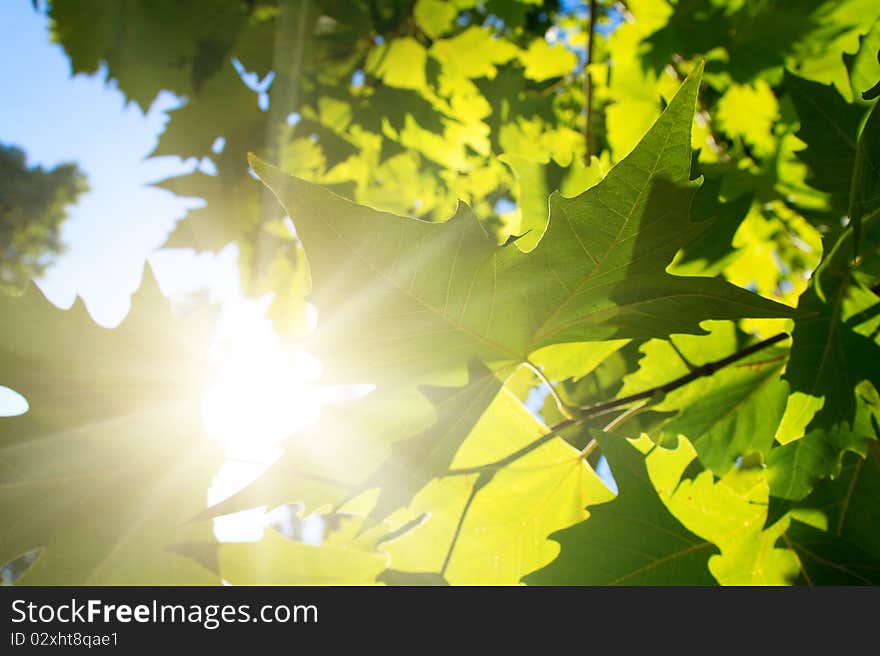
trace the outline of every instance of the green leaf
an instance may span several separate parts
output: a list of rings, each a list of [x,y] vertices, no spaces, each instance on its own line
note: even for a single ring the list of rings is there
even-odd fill
[[[312,325],[305,297],[310,284],[308,268],[302,246],[283,221],[278,220],[264,223],[260,228],[260,261],[255,261],[252,245],[240,247],[239,270],[250,295],[257,296],[272,293],[273,297],[265,314],[273,323],[276,333],[284,339],[296,339],[308,334]],[[275,290],[285,290],[281,294]]]
[[[866,458],[850,453],[837,478],[820,482],[810,495],[796,506],[783,540],[798,555],[803,582],[811,585],[876,584],[880,581],[880,536],[872,512],[880,491],[880,454],[873,443]]]
[[[587,515],[584,507],[607,500],[611,494],[585,460],[581,452],[555,436],[523,457],[491,473],[452,476],[432,481],[413,500],[408,509],[395,519],[398,523],[420,515],[425,519],[420,526],[382,545],[392,558],[395,569],[411,572],[439,572],[448,558],[445,579],[452,585],[515,585],[526,574],[551,562],[559,550],[547,535],[583,520]],[[452,470],[482,467],[511,455],[535,442],[547,433],[547,428],[538,422],[505,388],[465,442],[452,463]],[[466,505],[476,486],[480,486],[471,503]],[[457,540],[451,545],[457,530]]]
[[[798,561],[793,552],[776,544],[788,524],[782,523],[764,529],[768,508],[769,487],[761,468],[743,468],[731,470],[720,479],[704,470],[692,479],[686,477],[696,453],[692,445],[683,437],[673,449],[653,448],[645,436],[632,444],[639,449],[616,454],[605,451],[610,443],[616,452],[630,447],[618,438],[607,436],[602,444],[621,492],[617,500],[592,509],[592,518],[559,535],[570,538],[563,542],[562,565],[571,569],[566,575],[556,569],[558,560],[545,570],[536,573],[536,582],[542,582],[544,573],[555,576],[548,581],[563,584],[570,582],[607,583],[607,576],[620,576],[616,583],[678,585],[709,584],[708,573],[723,585],[781,585],[789,583],[798,576]],[[623,466],[620,459],[625,453],[627,466]],[[639,452],[650,452],[642,459]]]
[[[84,585],[207,584],[220,582],[215,575],[180,554],[190,542],[212,542],[210,526],[187,524],[205,505],[207,489],[220,462],[219,451],[203,434],[201,426],[202,377],[205,373],[204,330],[175,319],[148,269],[141,289],[133,298],[131,312],[121,325],[111,331],[94,324],[80,301],[67,311],[56,309],[32,286],[17,300],[0,295],[0,383],[20,392],[28,401],[29,411],[21,416],[0,418],[0,508],[6,523],[0,542],[0,562],[7,562],[34,548],[42,548],[41,556],[26,572],[21,582],[30,585]]]
[[[308,258],[314,286],[310,297],[323,317],[313,347],[332,377],[376,383],[383,376],[431,381],[453,374],[460,381],[467,361],[474,356],[495,367],[523,362],[533,350],[555,343],[664,336],[674,332],[696,332],[701,319],[789,315],[789,309],[717,279],[674,277],[664,271],[692,226],[686,218],[690,199],[690,128],[700,73],[688,80],[637,148],[600,183],[572,200],[551,196],[551,219],[542,240],[531,253],[522,253],[512,243],[501,247],[488,238],[468,207],[461,205],[455,216],[444,224],[432,224],[385,214],[354,205],[314,185],[289,177],[254,158],[251,165],[281,200],[296,225]]]
[[[577,63],[577,57],[560,42],[550,46],[544,38],[538,38],[533,40],[526,51],[520,54],[520,59],[525,66],[524,77],[539,82],[565,75],[572,72],[575,68]]]
[[[858,253],[861,228],[863,218],[880,210],[880,113],[875,103],[859,136],[855,157],[849,207],[849,215],[853,228],[853,247]]]
[[[609,49],[614,71],[609,84],[609,92],[614,102],[605,109],[608,144],[614,160],[619,161],[632,150],[644,133],[660,113],[662,108],[661,97],[670,98],[669,88],[676,84],[673,77],[645,65],[642,56],[646,48],[645,40],[650,34],[666,25],[673,8],[667,4],[638,0],[627,7],[634,17],[634,21],[624,21],[609,37]]]
[[[165,0],[158,2],[137,0],[106,6],[99,0],[81,0],[77,2],[52,2],[49,9],[54,39],[61,43],[70,57],[72,74],[97,72],[102,61],[107,63],[109,77],[116,79],[122,92],[145,112],[161,89],[168,89],[179,95],[188,95],[194,90],[198,91],[205,78],[228,56],[246,22],[246,14],[238,3],[218,4],[212,0],[196,0],[185,5]]]
[[[842,460],[850,451],[864,456],[869,441],[877,439],[876,423],[880,414],[880,402],[872,386],[862,384],[851,391],[855,400],[852,418],[838,414],[832,406],[825,405],[813,418],[802,437],[783,446],[771,450],[767,457],[768,478],[771,484],[771,493],[776,497],[788,500],[798,500],[806,496],[816,483],[827,477],[836,478],[840,472]],[[826,398],[825,404],[835,400]]]
[[[570,378],[577,380],[589,374],[598,366],[609,357],[627,344],[630,340],[608,340],[599,342],[586,342],[557,344],[542,348],[532,354],[528,362],[539,367],[546,377],[552,381],[560,381]]]
[[[232,181],[220,176],[209,176],[197,170],[191,173],[159,181],[154,186],[170,191],[182,197],[198,197],[208,201],[205,206],[189,210],[185,218],[177,224],[164,244],[165,248],[192,248],[198,251],[218,252],[232,242],[243,241],[256,227],[260,205],[260,187],[248,178]]]
[[[480,489],[468,510],[446,572],[447,579],[454,585],[514,585],[520,583],[523,576],[551,562],[558,554],[558,545],[547,536],[583,520],[587,515],[586,506],[608,499],[611,494],[578,451],[560,439],[556,439],[499,472],[486,486]],[[412,531],[412,541],[401,544],[417,555],[423,552],[417,540],[417,531]],[[439,539],[434,534],[424,539]],[[418,530],[426,530],[431,523],[427,524]],[[441,546],[448,546],[448,541],[441,541]],[[391,551],[393,558],[400,552]]]
[[[380,573],[388,566],[388,556],[380,552],[367,540],[348,542],[335,536],[330,544],[308,545],[288,539],[271,530],[267,530],[259,543],[227,543],[219,546],[219,565],[222,578],[234,585],[356,585],[373,584]]]
[[[517,246],[523,251],[532,251],[539,241],[547,228],[550,211],[548,198],[549,194],[548,182],[551,171],[554,167],[549,157],[539,160],[516,154],[504,154],[498,158],[512,170],[516,179],[515,191],[518,200],[519,224],[514,230],[514,234],[518,235]],[[602,177],[601,163],[594,157],[589,166],[585,166],[578,157],[572,157],[571,165],[565,170],[565,176],[561,181],[566,186],[559,191],[564,197],[574,197],[599,183]]]
[[[453,37],[435,41],[430,50],[431,55],[442,64],[447,74],[469,78],[495,77],[497,70],[496,65],[506,63],[517,54],[518,48],[507,40],[493,38],[490,32],[474,25]]]
[[[714,582],[708,570],[709,557],[717,551],[713,545],[690,532],[669,511],[659,497],[649,477],[644,456],[636,446],[619,437],[602,433],[594,433],[609,464],[620,493],[613,501],[590,508],[590,519],[550,536],[561,544],[561,554],[548,566],[526,577],[527,584],[538,585],[710,585]]]
[[[797,70],[804,77],[822,82],[833,82],[844,94],[849,91],[844,62],[841,58],[841,53],[849,52],[857,46],[860,36],[868,32],[878,17],[875,3],[871,0],[823,0],[811,15],[811,29],[795,48],[795,61],[789,61],[789,70]],[[788,16],[789,8],[780,9]]]
[[[414,495],[432,479],[446,473],[461,445],[480,420],[501,389],[501,382],[480,363],[471,363],[468,384],[461,388],[423,387],[421,391],[429,399],[436,409],[438,421],[425,431],[414,437],[394,443],[390,456],[362,485],[360,489],[379,488],[379,498],[367,518],[365,525],[369,527],[386,517],[398,508],[407,505]]]
[[[772,156],[776,149],[776,141],[773,131],[773,125],[780,119],[778,101],[769,85],[764,80],[759,80],[753,85],[731,85],[719,101],[715,117],[720,128],[732,138],[741,138],[753,148],[756,155],[763,157]]]
[[[677,255],[668,271],[676,275],[719,275],[739,254],[733,243],[737,232],[750,210],[753,200],[752,194],[744,194],[729,201],[723,201],[718,197],[722,178],[711,178],[706,180],[695,196],[691,212],[701,229],[683,248]]]
[[[880,581],[880,558],[874,555],[866,554],[858,544],[830,536],[827,531],[793,519],[792,526],[786,534],[784,543],[797,554],[800,563],[802,582],[811,585],[878,585]]]
[[[780,348],[762,351],[669,393],[659,402],[650,407],[657,412],[675,413],[650,433],[655,442],[675,444],[679,435],[685,435],[695,448],[701,462],[718,477],[723,476],[734,467],[740,458],[755,453],[767,454],[774,442],[775,431],[783,415],[789,390],[780,377],[786,362],[786,352]],[[712,330],[708,336],[672,336],[669,341],[650,341],[641,348],[644,356],[636,373],[627,377],[620,397],[662,385],[702,365],[738,351],[747,346],[749,340],[730,323],[707,323],[706,328]]]
[[[853,276],[852,243],[853,229],[844,232],[813,276],[811,288],[801,296],[792,337],[792,348],[785,376],[793,392],[821,401],[821,408],[806,426],[806,436],[773,450],[767,459],[772,495],[788,499],[803,499],[817,481],[826,476],[835,476],[840,467],[840,459],[847,450],[865,454],[866,439],[876,435],[870,418],[877,404],[875,390],[880,387],[880,377],[874,364],[880,355],[880,348],[859,323],[859,317],[877,303],[876,295],[862,287]],[[880,229],[880,215],[875,214],[864,223],[865,241],[872,249]]]
[[[865,111],[865,107],[849,104],[832,85],[823,85],[786,72],[784,85],[793,102],[800,121],[800,128],[796,134],[808,146],[796,154],[810,170],[807,181],[811,186],[830,195],[832,207],[843,214],[847,207],[856,155],[859,126]]]
[[[261,143],[265,137],[266,117],[258,108],[258,94],[247,87],[231,63],[227,63],[221,70],[206,83],[200,94],[189,98],[186,104],[169,112],[169,119],[151,156],[155,157],[172,155],[184,158],[210,156],[216,139],[223,136],[227,142],[224,152],[232,149],[234,143],[249,144]],[[229,122],[230,115],[238,117],[235,122]]]
[[[458,12],[453,4],[439,0],[417,0],[413,9],[413,15],[419,26],[426,35],[432,38],[436,38],[442,36],[453,28],[454,22]]]
[[[744,2],[726,3],[715,0],[696,0],[692,2],[674,4],[673,14],[662,28],[648,38],[642,56],[644,63],[660,70],[674,56],[686,59],[707,55],[713,57],[715,84],[722,85],[733,81],[741,83],[764,79],[775,85],[784,66],[801,72],[802,76],[825,83],[842,81],[845,74],[840,54],[852,46],[859,36],[876,18],[876,7],[872,0],[820,0],[788,4],[770,2],[756,4]]]
[[[366,63],[366,71],[382,79],[384,83],[392,87],[407,89],[422,90],[426,89],[425,69],[427,61],[427,51],[419,42],[410,37],[394,39],[379,46],[371,52]]]
[[[880,21],[877,21],[868,33],[860,37],[858,51],[854,54],[845,53],[843,57],[850,72],[850,81],[854,98],[869,100],[876,98],[880,84]]]
[[[739,467],[732,469],[719,479],[706,469],[690,479],[686,474],[693,469],[695,451],[687,440],[681,439],[675,450],[655,449],[646,460],[652,482],[668,510],[688,529],[718,547],[721,553],[709,559],[709,570],[721,585],[786,585],[794,581],[798,574],[798,562],[794,552],[776,544],[788,525],[782,522],[765,527],[768,514],[769,488],[763,468],[743,461]]]
[[[519,225],[513,228],[513,234],[519,237],[519,246],[526,251],[533,249],[540,239],[546,229],[549,213],[547,200],[549,192],[545,175],[545,164],[522,156],[506,154],[500,157],[501,161],[510,167],[517,181],[516,187],[518,204]]]

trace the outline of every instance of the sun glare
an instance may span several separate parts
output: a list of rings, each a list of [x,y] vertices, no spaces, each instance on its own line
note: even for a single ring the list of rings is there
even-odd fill
[[[238,491],[258,477],[281,454],[281,443],[290,434],[315,422],[320,414],[320,390],[313,385],[320,373],[319,362],[304,353],[285,349],[270,320],[265,317],[266,302],[240,299],[225,305],[212,348],[212,378],[203,400],[202,412],[205,431],[225,449],[226,461],[216,477],[209,492],[208,504],[213,504]],[[215,519],[215,534],[222,541],[242,541],[260,539],[265,521],[265,508],[261,508]]]

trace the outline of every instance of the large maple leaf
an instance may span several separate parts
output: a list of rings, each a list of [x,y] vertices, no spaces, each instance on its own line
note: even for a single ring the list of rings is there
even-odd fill
[[[175,318],[149,272],[124,322],[112,331],[94,324],[81,301],[65,312],[55,307],[32,286],[18,299],[0,295],[0,382],[25,396],[30,407],[24,415],[0,418],[0,512],[5,520],[0,542],[0,562],[7,562],[32,549],[41,548],[40,556],[25,573],[22,583],[37,585],[219,583],[216,576],[184,555],[188,544],[211,541],[210,524],[187,525],[187,520],[205,506],[208,487],[220,461],[220,451],[205,437],[201,427],[201,377],[205,371],[203,330]]]
[[[289,176],[254,157],[251,166],[281,201],[292,218],[305,249],[312,275],[311,301],[319,308],[320,325],[311,347],[324,364],[329,378],[379,383],[384,376],[429,382],[453,374],[462,381],[469,358],[477,357],[495,368],[525,361],[533,351],[550,344],[623,338],[664,337],[672,333],[699,333],[700,320],[789,315],[789,309],[716,278],[677,277],[664,270],[695,229],[687,214],[695,184],[690,179],[691,151],[690,134],[701,71],[690,76],[637,147],[597,185],[571,200],[552,194],[548,227],[534,250],[524,254],[513,242],[500,246],[487,236],[470,208],[461,203],[453,218],[440,224],[405,218],[356,205],[318,186]]]
[[[526,583],[541,585],[667,585],[674,582],[708,586],[713,583],[708,567],[709,559],[717,550],[713,544],[699,537],[686,528],[670,512],[658,496],[650,479],[643,454],[630,443],[616,436],[596,432],[596,437],[609,463],[620,491],[613,501],[590,508],[591,518],[550,536],[561,544],[561,554],[551,564],[527,577]]]

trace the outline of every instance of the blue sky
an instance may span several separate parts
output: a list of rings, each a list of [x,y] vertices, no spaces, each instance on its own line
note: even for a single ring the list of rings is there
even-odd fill
[[[0,106],[0,142],[24,148],[30,162],[50,166],[74,160],[87,175],[92,190],[72,209],[61,234],[69,249],[37,284],[53,303],[67,308],[79,294],[97,322],[108,327],[117,324],[128,311],[130,294],[138,287],[145,262],[149,257],[164,292],[173,297],[206,286],[229,288],[237,285],[234,248],[217,257],[180,250],[153,254],[187,208],[201,202],[193,199],[184,200],[147,184],[192,169],[196,164],[169,157],[146,160],[166,122],[165,112],[181,102],[171,94],[162,93],[146,115],[124,99],[113,83],[104,83],[104,74],[72,77],[63,49],[50,41],[47,18],[34,11],[29,0],[4,0],[0,5],[0,57],[4,63],[0,78],[6,96]]]

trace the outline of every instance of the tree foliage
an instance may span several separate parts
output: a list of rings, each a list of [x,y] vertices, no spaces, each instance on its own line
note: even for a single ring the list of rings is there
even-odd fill
[[[249,487],[205,510],[203,497],[217,457],[191,412],[201,386],[203,340],[164,307],[148,274],[127,321],[111,332],[94,326],[80,305],[61,312],[30,288],[22,297],[2,299],[2,379],[30,401],[27,415],[0,419],[0,504],[9,520],[0,560],[42,550],[21,581],[37,583],[133,582],[529,584],[876,584],[880,578],[880,541],[872,515],[877,493],[880,362],[880,116],[875,106],[880,75],[880,12],[870,0],[812,0],[796,3],[705,0],[597,2],[594,22],[585,4],[510,0],[385,2],[285,1],[174,2],[54,0],[46,11],[75,73],[104,70],[128,99],[145,109],[163,88],[186,98],[170,117],[153,154],[210,160],[214,174],[197,171],[158,183],[175,194],[206,199],[177,224],[165,247],[215,251],[235,242],[249,293],[274,292],[270,314],[280,335],[322,360],[324,385],[374,385],[365,397],[325,407],[318,423],[287,438],[282,457]],[[268,532],[260,543],[216,544],[208,520],[240,509],[294,505],[331,528],[317,545]],[[534,394],[541,389],[548,402],[535,414]],[[308,303],[319,311],[316,327],[307,320]]]
[[[0,253],[0,287],[7,291],[19,290],[29,280],[40,276],[52,262],[54,257],[64,252],[59,229],[67,215],[68,206],[75,203],[78,197],[87,190],[86,178],[73,163],[62,164],[48,170],[40,166],[27,167],[25,152],[18,148],[0,144],[0,241],[3,249]]]

